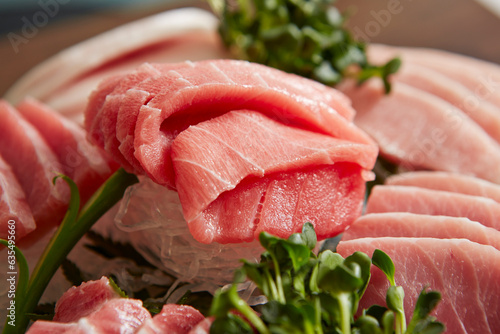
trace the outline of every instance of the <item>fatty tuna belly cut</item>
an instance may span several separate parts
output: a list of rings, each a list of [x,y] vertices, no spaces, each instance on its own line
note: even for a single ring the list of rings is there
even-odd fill
[[[482,245],[463,239],[405,238],[365,238],[348,241],[341,241],[336,250],[344,257],[348,256],[357,251],[364,252],[370,256],[375,249],[380,249],[391,257],[395,265],[395,283],[405,288],[404,307],[408,322],[419,294],[422,289],[427,287],[440,292],[443,298],[432,313],[437,319],[445,324],[447,333],[457,334],[462,333],[497,333],[500,325],[500,301],[499,297],[500,267],[500,251],[490,246]],[[361,309],[374,304],[385,305],[385,297],[389,283],[385,275],[377,268],[373,267],[370,282],[364,295],[359,304]]]
[[[491,245],[500,251],[500,231],[485,226],[479,223],[463,217],[459,217],[439,216],[401,212],[392,212],[388,213],[373,213],[364,215],[358,218],[354,223],[350,225],[347,231],[343,233],[342,239],[343,241],[368,237],[423,237],[445,239],[456,239],[460,238],[467,239],[480,244]]]
[[[0,238],[4,239],[8,239],[9,235],[13,235],[17,239],[21,238],[35,229],[36,227],[31,211],[26,201],[25,195],[16,177],[12,171],[10,166],[0,157]],[[11,234],[13,230],[15,234]]]
[[[176,186],[186,219],[195,238],[202,242],[232,242],[251,241],[263,230],[284,237],[300,230],[305,221],[312,221],[320,238],[324,238],[340,233],[360,212],[364,191],[364,183],[376,159],[378,149],[373,145],[359,144],[284,125],[254,111],[234,111],[190,127],[177,136],[172,145],[172,157],[176,178]]]
[[[366,206],[366,213],[401,212],[407,212],[421,214],[450,216],[455,217],[464,217],[500,231],[500,204],[491,199],[482,197],[444,191],[433,190],[409,186],[387,186],[375,186],[372,190]]]
[[[427,169],[453,172],[476,176],[496,183],[500,182],[500,146],[481,128],[461,111],[447,102],[428,93],[398,82],[393,85],[393,89],[389,95],[385,95],[382,86],[379,82],[372,80],[359,87],[345,84],[342,89],[352,100],[357,113],[355,123],[373,137],[380,147],[381,154],[391,160],[400,164],[407,169]]]
[[[53,226],[58,223],[64,214],[66,205],[69,195],[68,187],[63,180],[58,180],[55,186],[52,182],[53,177],[64,171],[57,157],[37,130],[23,118],[20,113],[5,101],[0,101],[0,155],[10,165],[26,196],[26,200],[29,205],[38,228]]]
[[[392,175],[386,179],[385,184],[390,185],[398,185],[419,187],[429,189],[446,191],[460,193],[468,195],[478,196],[490,198],[500,203],[500,185],[477,178],[460,174],[444,172],[428,171],[417,171],[413,172],[410,172]]]
[[[358,143],[372,143],[371,139],[350,121],[354,112],[348,104],[348,99],[336,90],[314,83],[310,80],[263,66],[242,61],[219,60],[191,63],[182,63],[176,68],[165,71],[162,81],[174,81],[174,84],[167,85],[150,100],[139,95],[139,105],[143,104],[137,112],[117,105],[114,111],[117,115],[116,129],[122,129],[122,119],[128,122],[124,127],[128,134],[132,133],[129,121],[136,118],[132,138],[124,136],[129,143],[133,138],[133,153],[130,149],[124,151],[133,154],[143,169],[136,173],[144,173],[160,184],[174,187],[173,170],[170,158],[171,143],[177,134],[189,126],[221,115],[231,110],[250,109],[264,113],[280,121]],[[99,113],[92,107],[95,103],[91,98],[86,113],[86,130],[99,129],[101,120]],[[137,117],[121,117],[121,113],[137,113]],[[88,133],[91,139],[94,133]],[[134,160],[127,155],[129,161]]]
[[[64,174],[68,176],[75,182],[79,189],[82,204],[84,204],[90,197],[112,173],[117,167],[103,150],[90,144],[86,139],[85,131],[77,124],[65,118],[58,113],[47,106],[33,99],[28,98],[22,101],[17,107],[20,113],[36,128],[59,159]]]

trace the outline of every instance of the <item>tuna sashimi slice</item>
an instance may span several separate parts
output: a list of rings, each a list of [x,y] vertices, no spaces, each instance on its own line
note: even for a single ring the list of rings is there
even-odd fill
[[[437,319],[445,324],[448,333],[496,333],[500,325],[500,302],[499,296],[500,268],[500,251],[490,246],[482,245],[463,239],[405,238],[365,238],[348,241],[341,241],[336,250],[345,257],[357,251],[366,252],[370,257],[375,249],[381,249],[391,257],[395,265],[395,282],[404,288],[404,306],[407,320],[409,320],[419,293],[423,289],[427,287],[439,291],[442,295],[442,300],[433,313]],[[370,283],[360,303],[360,308],[365,308],[374,304],[385,305],[385,296],[389,283],[384,274],[377,268],[373,267]]]
[[[304,222],[311,222],[314,226],[319,239],[331,237],[340,233],[360,215],[365,191],[365,180],[359,165],[339,162],[333,165],[311,167],[293,172],[275,173],[256,180],[250,178],[244,180],[232,191],[224,192],[193,220],[189,224],[189,228],[194,238],[203,243],[217,242],[222,243],[233,243],[248,242],[258,238],[258,234],[263,231],[282,237],[287,237],[293,233],[300,232]]]
[[[136,333],[139,327],[147,320],[151,318],[150,314],[142,305],[142,301],[133,299],[123,298],[116,298],[103,303],[99,309],[85,317],[80,318],[77,322],[64,323],[53,321],[46,321],[38,320],[31,326],[27,332],[29,334],[54,333],[79,333],[93,334],[100,333],[105,334],[109,333],[124,334],[131,334]]]
[[[404,63],[418,64],[426,67],[444,75],[468,88],[471,94],[466,97],[468,103],[473,103],[477,99],[487,100],[494,104],[500,108],[500,69],[500,65],[482,60],[436,49],[419,48],[392,47],[387,45],[373,44],[368,49],[368,55],[370,60],[377,62],[383,62],[397,55],[401,57]]]
[[[17,239],[21,238],[35,229],[36,225],[30,208],[26,201],[25,195],[10,166],[0,157],[0,238],[8,239],[11,231],[16,232],[13,236]]]
[[[206,318],[196,309],[187,305],[165,304],[162,309],[161,312],[157,314],[151,319],[146,320],[136,333],[141,334],[161,334],[165,333],[176,334],[187,334],[199,323]]]
[[[423,90],[448,102],[461,110],[489,134],[493,138],[500,143],[500,107],[480,98],[469,89],[456,81],[438,72],[417,64],[407,63],[403,63],[403,66],[393,78],[396,85],[401,82],[419,89]]]
[[[58,223],[64,214],[69,192],[67,186],[63,180],[57,180],[55,187],[51,181],[57,174],[64,171],[57,157],[37,130],[23,118],[17,110],[5,101],[0,101],[0,155],[11,167],[25,194],[38,228],[52,226]]]
[[[342,240],[346,240],[357,239],[367,237],[424,237],[444,239],[456,239],[461,238],[468,239],[479,244],[490,245],[500,250],[500,231],[485,226],[480,223],[461,217],[438,216],[398,212],[393,212],[389,213],[374,213],[361,216],[343,233]]]
[[[390,95],[384,95],[382,85],[377,81],[370,81],[359,87],[352,85],[344,85],[343,90],[352,100],[354,106],[358,113],[355,119],[355,123],[373,137],[380,147],[381,154],[393,161],[400,163],[407,169],[427,169],[454,172],[476,176],[494,182],[500,182],[500,146],[474,122],[461,111],[445,101],[428,93],[399,82],[394,85]]]
[[[156,96],[139,110],[134,136],[135,156],[141,164],[145,172],[157,183],[170,186],[174,186],[170,153],[170,145],[175,136],[190,125],[215,117],[232,110],[243,109],[250,109],[262,112],[284,123],[289,123],[312,130],[355,142],[367,144],[373,143],[371,139],[336,110],[324,102],[322,98],[312,100],[323,95],[306,96],[298,94],[304,92],[290,84],[296,81],[301,82],[305,79],[260,65],[240,61],[220,60],[192,63],[190,68],[184,66],[178,70],[167,72],[178,80],[179,90],[175,85],[169,86],[166,91]],[[339,96],[339,92],[335,91],[330,95]]]
[[[386,185],[384,186],[376,186],[373,188],[367,203],[366,213],[401,212],[407,212],[421,214],[450,216],[455,217],[464,217],[500,231],[500,204],[491,199],[482,197],[444,191],[426,189],[418,187],[408,186],[394,186]]]
[[[75,322],[82,318],[91,314],[102,307],[101,306],[109,300],[115,298],[120,298],[120,294],[111,286],[109,279],[103,276],[100,280],[90,281],[82,283],[80,286],[75,286],[66,291],[56,304],[55,310],[54,321],[66,323]]]
[[[68,120],[55,111],[43,104],[33,99],[25,99],[16,107],[19,111],[39,132],[53,151],[57,156],[61,164],[64,174],[70,177],[77,185],[79,189],[82,204],[84,204],[98,188],[112,173],[117,168],[116,164],[112,163],[107,154],[99,148],[90,144],[86,139],[85,131],[79,125]]]
[[[271,173],[297,170],[308,166],[329,165],[339,162],[351,162],[360,166],[357,170],[369,170],[373,168],[378,152],[374,145],[359,144],[312,132],[287,126],[256,112],[243,110],[230,112],[224,115],[188,128],[176,137],[172,146],[172,159],[176,176],[176,186],[182,205],[185,219],[190,222],[223,192],[233,190],[242,179],[249,177],[262,177]]]
[[[430,189],[447,191],[490,198],[500,203],[500,185],[477,178],[460,174],[443,172],[418,171],[393,175],[387,178],[385,182],[388,185],[403,185],[420,187]]]

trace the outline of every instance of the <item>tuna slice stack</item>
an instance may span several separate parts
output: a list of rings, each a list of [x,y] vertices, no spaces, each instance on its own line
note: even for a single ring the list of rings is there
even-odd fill
[[[121,292],[107,278],[103,277],[99,280],[86,282],[77,287],[73,287],[66,292],[56,304],[55,313],[53,321],[36,321],[30,328],[27,333],[31,334],[42,333],[136,333],[148,334],[164,333],[187,334],[206,318],[198,311],[190,306],[171,304],[164,305],[161,312],[152,317],[147,309],[143,305],[142,301],[123,297]]]
[[[369,178],[379,149],[370,138],[353,124],[354,112],[347,98],[338,91],[306,79],[260,65],[235,60],[213,60],[172,64],[144,64],[132,72],[106,79],[91,96],[85,115],[85,126],[90,140],[106,150],[128,171],[149,176],[156,183],[174,189],[178,192],[184,216],[195,239],[203,243],[236,243],[253,241],[260,231],[267,231],[283,237],[299,231],[306,221],[313,222],[320,238],[330,237],[342,232],[361,212],[366,182]]]
[[[59,223],[64,215],[69,198],[69,187],[60,179],[53,185],[53,178],[59,173],[65,174],[73,179],[79,187],[83,204],[117,167],[102,150],[92,145],[86,140],[83,128],[66,119],[53,110],[33,99],[25,99],[15,107],[4,101],[0,101],[0,174],[0,193],[2,197],[0,204],[2,219],[0,225],[0,238],[7,238],[9,219],[15,226],[15,236],[18,241],[37,228],[35,239]]]

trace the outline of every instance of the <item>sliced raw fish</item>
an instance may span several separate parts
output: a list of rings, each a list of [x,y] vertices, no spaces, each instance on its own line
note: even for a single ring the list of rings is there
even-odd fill
[[[80,286],[74,286],[67,290],[56,303],[54,321],[66,323],[75,322],[82,318],[91,314],[102,307],[102,305],[111,299],[120,298],[119,294],[110,283],[109,278],[103,277],[99,280],[90,281],[82,283]]]
[[[28,98],[22,101],[17,107],[19,111],[39,132],[60,161],[63,173],[71,178],[77,185],[79,189],[82,204],[84,204],[106,179],[117,169],[117,165],[113,163],[105,152],[87,141],[85,131],[77,124],[65,118],[55,111],[43,104],[33,99]]]
[[[361,168],[357,164],[339,162],[335,164],[311,167],[293,172],[275,173],[256,180],[251,178],[241,181],[233,191],[224,192],[193,220],[189,224],[190,232],[197,241],[204,243],[218,242],[223,243],[237,243],[254,240],[262,230],[280,237],[288,237],[291,233],[299,232],[306,221],[314,224],[319,240],[332,237],[340,233],[360,215],[364,198],[365,182]]]
[[[430,189],[454,192],[470,195],[479,196],[490,198],[500,203],[500,187],[498,184],[489,182],[481,179],[460,174],[444,172],[417,171],[393,175],[387,178],[385,182],[388,185],[403,185],[420,187]]]
[[[37,130],[29,123],[23,117],[14,107],[2,100],[0,106],[0,156],[10,165],[26,196],[26,200],[29,205],[38,228],[53,226],[59,223],[65,212],[66,204],[69,198],[69,189],[63,180],[57,180],[56,185],[52,184],[52,179],[58,174],[64,171],[57,157]]]
[[[448,102],[461,110],[489,134],[494,139],[500,143],[500,107],[478,97],[468,88],[451,78],[445,75],[421,65],[403,62],[403,66],[393,78],[394,84],[403,83],[427,92]]]
[[[141,334],[161,334],[165,333],[176,334],[187,334],[199,323],[206,318],[196,309],[188,305],[167,304],[162,307],[161,312],[157,314],[151,319],[146,320],[136,333]]]
[[[366,170],[372,170],[378,151],[374,145],[359,144],[325,135],[288,126],[273,120],[258,112],[242,110],[230,112],[224,115],[188,128],[177,136],[172,145],[172,160],[174,165],[176,186],[182,205],[185,219],[190,222],[223,192],[232,190],[246,177],[263,177],[273,173],[297,170],[310,166],[331,165],[341,162],[351,162]]]
[[[299,95],[300,89],[292,86],[290,82],[307,80],[302,78],[260,65],[241,61],[218,60],[193,63],[191,68],[183,68],[177,71],[176,78],[181,77],[179,81],[182,88],[178,90],[173,86],[163,93],[156,96],[140,109],[135,130],[134,145],[135,155],[148,175],[157,183],[169,186],[173,185],[170,156],[171,142],[179,132],[191,125],[220,115],[228,111],[240,109],[249,109],[262,112],[283,122],[351,141],[368,144],[373,143],[369,137],[337,111],[320,100],[314,100],[310,97]],[[185,79],[190,83],[185,87]]]
[[[367,237],[424,237],[444,239],[455,239],[462,238],[486,245],[491,245],[500,251],[500,231],[485,226],[479,223],[463,217],[436,216],[430,215],[401,212],[391,212],[387,213],[373,213],[361,216],[351,225],[347,231],[343,233],[342,240],[346,240],[357,239]]]
[[[10,166],[0,157],[0,238],[4,239],[8,239],[13,230],[15,233],[13,236],[17,239],[21,238],[35,229],[36,225],[30,208],[26,200],[24,192]]]
[[[500,182],[500,146],[481,128],[459,109],[439,98],[423,91],[399,82],[393,86],[391,94],[385,95],[382,86],[379,81],[372,80],[359,87],[352,85],[344,85],[343,90],[352,100],[357,113],[355,123],[373,137],[380,147],[381,154],[392,161],[399,163],[407,169],[428,169],[455,172],[479,177],[496,183]]]
[[[368,49],[368,55],[370,60],[376,62],[383,62],[397,55],[401,57],[403,62],[422,65],[444,75],[468,88],[472,95],[468,94],[467,99],[467,103],[475,103],[476,99],[486,100],[500,108],[500,65],[475,58],[435,49],[395,47],[378,44],[372,44]]]
[[[421,214],[450,216],[455,217],[464,217],[500,231],[500,203],[488,198],[444,191],[434,190],[410,186],[399,186],[385,185],[383,186],[375,186],[372,190],[366,206],[366,213],[399,212],[407,212]]]
[[[500,325],[500,302],[499,296],[500,268],[500,251],[490,246],[482,245],[463,239],[407,238],[366,238],[340,242],[336,250],[345,257],[357,251],[361,251],[371,256],[375,249],[381,249],[390,256],[395,264],[395,283],[404,288],[404,307],[408,322],[414,309],[418,295],[422,289],[427,288],[439,291],[442,296],[442,300],[432,314],[445,324],[447,333],[496,333]],[[374,304],[385,305],[385,296],[389,283],[383,272],[373,266],[370,283],[360,303],[360,308],[366,308]]]

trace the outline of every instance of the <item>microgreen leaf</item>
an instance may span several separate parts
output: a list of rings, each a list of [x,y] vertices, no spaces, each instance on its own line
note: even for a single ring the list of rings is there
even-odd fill
[[[415,333],[424,333],[428,334],[435,333],[441,333],[445,329],[443,324],[436,321],[434,317],[430,316],[430,314],[437,305],[441,299],[440,293],[436,291],[432,291],[426,292],[426,289],[424,288],[419,295],[415,308],[413,315],[408,326],[407,332],[408,334]]]
[[[394,277],[395,273],[395,267],[393,262],[391,258],[385,253],[381,250],[379,249],[375,249],[372,256],[372,263],[377,267],[382,270],[388,279],[391,285],[393,286],[395,285],[395,281]]]

